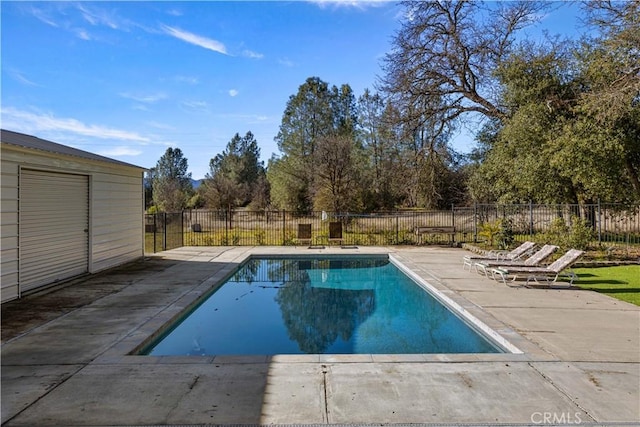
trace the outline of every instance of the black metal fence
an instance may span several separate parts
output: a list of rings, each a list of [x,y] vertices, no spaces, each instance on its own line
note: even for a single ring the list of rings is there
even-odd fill
[[[317,245],[334,244],[367,246],[382,245],[405,245],[477,242],[483,239],[483,231],[488,223],[508,218],[512,225],[512,233],[516,240],[533,239],[535,235],[547,232],[555,221],[562,219],[569,227],[576,218],[584,220],[591,228],[594,242],[605,246],[622,245],[640,245],[640,205],[631,208],[615,205],[476,205],[468,207],[453,207],[449,210],[427,211],[398,211],[367,214],[320,212],[302,215],[287,211],[209,210],[187,210],[175,213],[145,214],[146,252],[155,252],[185,246],[271,246],[304,244]],[[330,223],[340,222],[342,231],[340,238],[330,238]],[[299,233],[300,224],[311,225],[311,238],[301,239]],[[419,234],[415,233],[418,228],[428,232]]]

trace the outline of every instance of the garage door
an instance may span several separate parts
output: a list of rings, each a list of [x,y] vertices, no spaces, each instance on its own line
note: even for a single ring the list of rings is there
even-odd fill
[[[20,212],[19,237],[19,252],[20,260],[19,275],[20,293],[24,292],[87,272],[88,268],[88,233],[89,189],[88,176],[47,172],[22,169],[20,175],[20,191],[19,208]]]

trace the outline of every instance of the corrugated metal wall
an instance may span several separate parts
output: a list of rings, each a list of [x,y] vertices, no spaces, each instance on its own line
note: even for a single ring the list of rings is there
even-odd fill
[[[143,168],[34,150],[3,143],[0,146],[2,166],[1,243],[1,302],[17,298],[26,291],[53,283],[61,277],[85,273],[95,273],[142,257],[144,253],[143,211],[144,207],[142,179]],[[58,276],[50,268],[61,262]],[[70,241],[64,241],[62,230],[66,230]]]
[[[143,209],[143,201],[142,176],[141,171],[137,176],[125,175],[122,171],[114,173],[97,173],[92,175],[92,194],[91,265],[91,273],[141,257]]]
[[[19,236],[20,258],[20,291],[24,292],[87,272],[89,251],[88,236],[89,220],[89,183],[88,176],[39,171],[23,169],[20,176],[20,217]]]
[[[17,298],[19,294],[18,283],[18,187],[18,173],[19,167],[16,163],[5,160],[4,152],[2,152],[2,160],[0,166],[0,179],[1,189],[0,212],[1,221],[0,234],[0,279],[1,289],[0,293],[3,301]]]

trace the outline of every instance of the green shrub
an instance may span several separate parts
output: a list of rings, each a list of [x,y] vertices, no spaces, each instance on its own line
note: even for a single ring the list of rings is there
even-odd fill
[[[200,238],[203,246],[214,246],[217,244],[215,236],[210,234],[205,234],[207,235],[204,235]]]
[[[383,241],[384,241],[386,245],[393,245],[395,241],[395,232],[392,230],[386,230],[382,232],[383,237]]]
[[[567,243],[569,248],[573,248],[582,250],[586,250],[589,246],[590,242],[594,239],[594,231],[587,220],[576,217],[572,217],[572,221]]]
[[[255,230],[255,236],[257,244],[258,245],[263,246],[261,245],[265,245],[266,236],[266,232],[263,228],[259,228]]]
[[[479,230],[478,235],[484,238],[489,242],[489,246],[493,247],[496,238],[502,230],[501,220],[495,220],[497,221],[481,223],[480,228],[480,232]]]
[[[370,232],[367,234],[368,244],[369,246],[373,246],[377,245],[377,242],[378,240],[376,235]]]
[[[573,215],[571,218],[571,226],[568,226],[563,218],[557,218],[553,220],[548,229],[543,235],[544,243],[557,245],[563,250],[567,250],[573,248],[583,250],[587,249],[594,236],[593,230],[586,219],[582,219]]]
[[[400,230],[399,233],[398,238],[398,242],[395,243],[397,244],[406,245],[410,245],[414,244],[414,240],[415,236],[413,232],[410,230]]]
[[[238,232],[234,232],[232,235],[232,245],[234,246],[238,246],[240,242],[241,237]]]
[[[553,244],[562,247],[566,247],[566,237],[569,232],[569,228],[563,218],[558,217],[553,220],[546,231],[541,235],[543,242],[547,244]]]
[[[504,250],[510,248],[514,241],[513,222],[511,219],[502,219],[500,222],[500,229],[496,236],[499,249],[503,249]]]
[[[285,233],[284,239],[283,240],[282,245],[289,246],[295,246],[297,240],[295,232],[291,231],[292,230],[287,230]]]

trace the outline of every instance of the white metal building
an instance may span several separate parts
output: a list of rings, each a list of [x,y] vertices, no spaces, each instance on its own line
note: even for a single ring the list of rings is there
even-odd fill
[[[92,273],[119,265],[142,257],[144,253],[143,211],[144,207],[143,168],[27,135],[2,129],[0,143],[1,177],[1,232],[1,302],[9,301],[27,293],[85,273]]]

